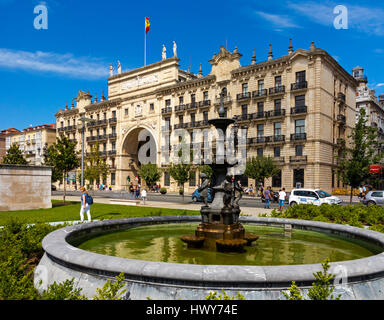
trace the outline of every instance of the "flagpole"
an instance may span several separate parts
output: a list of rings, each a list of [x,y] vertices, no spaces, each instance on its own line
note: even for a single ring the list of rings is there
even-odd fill
[[[145,33],[145,37],[144,50],[144,66],[146,66],[146,24],[144,29]]]

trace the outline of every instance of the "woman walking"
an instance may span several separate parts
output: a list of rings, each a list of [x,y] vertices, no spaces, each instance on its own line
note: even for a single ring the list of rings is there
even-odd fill
[[[90,205],[87,201],[87,198],[89,195],[85,188],[86,187],[81,187],[80,189],[82,193],[81,198],[81,205],[80,216],[81,222],[84,222],[84,211],[86,211],[88,219],[88,222],[91,222]]]

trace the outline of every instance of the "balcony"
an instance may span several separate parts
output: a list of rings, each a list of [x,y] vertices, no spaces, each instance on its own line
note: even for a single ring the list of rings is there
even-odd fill
[[[100,135],[96,136],[93,136],[87,137],[87,142],[92,141],[100,141],[107,140],[108,138],[108,136],[106,135]]]
[[[308,87],[308,82],[306,81],[303,81],[301,82],[292,83],[291,86],[291,91],[304,90],[306,90]]]
[[[344,115],[340,114],[338,115],[337,116],[337,123],[343,125],[347,124],[346,123],[346,117]]]
[[[285,158],[283,157],[274,157],[273,160],[274,163],[275,161],[275,164],[280,165],[285,164]]]
[[[267,117],[269,118],[280,117],[284,117],[286,114],[286,110],[284,109],[279,109],[281,110],[276,110],[268,111],[267,113]]]
[[[184,104],[180,104],[182,105],[175,106],[174,109],[175,112],[183,112],[186,108]],[[163,110],[166,109],[165,107]],[[162,112],[165,113],[167,112]]]
[[[232,100],[230,96],[225,96],[224,95],[223,100],[224,105],[232,103]],[[221,97],[219,96],[215,98],[215,106],[219,106],[221,102]]]
[[[108,122],[110,123],[108,124],[112,124],[117,123],[117,118],[115,117],[111,118],[110,118]]]
[[[291,134],[291,141],[303,141],[307,140],[307,138],[306,133],[294,133],[296,134]]]
[[[307,161],[307,157],[306,155],[304,156],[290,156],[290,163],[306,163]]]
[[[108,120],[106,119],[102,119],[104,120],[97,120],[96,122],[96,126],[106,126],[108,124]],[[116,121],[117,123],[117,120]]]
[[[272,137],[268,136],[261,136],[257,137],[249,138],[247,140],[247,144],[250,145],[264,144],[270,142],[272,139]]]
[[[191,102],[191,103],[184,105],[186,106],[186,110],[193,110],[198,108],[198,103],[196,102]]]
[[[291,115],[306,114],[307,112],[307,106],[297,106],[293,108],[291,108]]]
[[[203,100],[202,102],[201,100],[198,104],[198,107],[201,108],[203,108],[211,106],[211,100]]]
[[[272,137],[271,136],[272,140],[271,142],[277,143],[281,143],[285,142],[285,135],[276,135]]]
[[[117,139],[117,133],[111,133],[113,134],[109,134],[109,139]]]
[[[242,92],[244,93],[237,94],[237,101],[241,101],[248,100],[251,98],[251,93],[249,92]]]
[[[344,94],[340,92],[339,92],[337,96],[338,103],[339,102],[344,103],[346,102],[346,98],[345,94]]]
[[[172,112],[172,108],[168,106],[169,107],[162,108],[161,112],[163,115],[167,114],[171,114]]]
[[[270,97],[272,95],[280,95],[285,93],[285,86],[283,85],[279,85],[281,86],[276,86],[272,88],[269,88],[269,93]]]
[[[252,94],[252,98],[255,99],[259,98],[263,98],[267,97],[268,92],[267,89],[259,89],[261,90],[253,91]]]

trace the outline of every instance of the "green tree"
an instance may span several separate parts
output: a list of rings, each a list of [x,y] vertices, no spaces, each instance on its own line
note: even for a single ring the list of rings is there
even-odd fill
[[[56,167],[55,168],[55,163],[54,161],[56,153],[56,148],[52,145],[43,151],[43,164],[47,166],[51,166],[52,168],[52,174],[51,179],[52,183],[60,181],[62,181],[63,176],[61,171]]]
[[[255,157],[249,158],[246,164],[246,168],[244,174],[247,178],[255,179],[256,183],[256,188],[258,188],[258,183],[261,182],[264,184],[265,179],[276,176],[281,170],[275,163],[271,157],[259,156]]]
[[[206,174],[209,180],[211,179],[213,174],[213,170],[212,170],[211,166],[207,165],[204,165],[199,168],[200,173],[202,173]]]
[[[349,185],[351,189],[350,194],[350,203],[352,203],[353,191],[354,188],[358,188],[361,184],[369,180],[373,176],[370,172],[370,166],[379,162],[384,158],[383,143],[378,141],[377,130],[367,125],[367,122],[365,109],[361,108],[358,120],[355,127],[352,131],[351,135],[348,136],[350,143],[349,147],[343,140],[341,148],[336,155],[336,159],[338,160],[338,167],[336,171],[338,176],[342,180],[344,184]]]
[[[84,174],[84,178],[90,182],[90,184],[94,181],[99,181],[101,177],[101,179],[106,179],[106,178],[109,173],[109,169],[105,159],[100,156],[99,148],[99,144],[97,142],[92,146],[90,154],[85,164]]]
[[[51,147],[49,155],[49,163],[53,166],[56,173],[61,175],[64,185],[64,190],[63,201],[65,204],[66,192],[66,183],[65,179],[71,171],[78,168],[80,164],[79,154],[76,150],[76,143],[71,142],[66,136],[62,136],[57,138],[57,140]]]
[[[24,157],[21,150],[20,149],[18,144],[17,143],[13,143],[7,151],[7,154],[4,156],[2,164],[6,164],[25,165],[29,164],[28,163],[26,159]]]
[[[148,164],[142,164],[140,168],[138,173],[140,177],[144,180],[149,188],[153,186],[153,184],[160,180],[161,176],[161,172],[156,164],[153,164],[149,162]]]
[[[191,166],[190,164],[178,163],[176,164],[172,163],[168,169],[168,171],[170,175],[178,184],[182,189],[182,201],[184,204],[184,185],[190,178]]]

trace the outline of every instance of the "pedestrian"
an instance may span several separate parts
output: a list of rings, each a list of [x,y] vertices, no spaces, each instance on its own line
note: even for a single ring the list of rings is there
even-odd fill
[[[144,206],[146,203],[147,196],[147,192],[145,188],[143,188],[141,192],[141,198],[143,201]]]
[[[264,192],[265,204],[264,208],[266,209],[270,209],[270,205],[271,193],[271,187],[268,187]]]
[[[367,195],[366,194],[367,189],[365,185],[363,187],[363,196]]]
[[[284,207],[286,195],[285,188],[283,188],[283,189],[279,191],[279,207],[278,209],[280,212],[284,210]]]
[[[360,184],[359,191],[359,198],[362,198],[363,196],[363,189],[361,185]]]
[[[253,196],[253,186],[254,185],[250,184],[249,192],[250,196]]]
[[[136,187],[136,199],[139,199],[140,197],[140,187],[138,184]]]
[[[260,184],[260,194],[263,195],[264,193],[264,188],[263,184]]]
[[[112,191],[112,188],[110,183],[109,186],[109,191]]]
[[[132,181],[129,186],[130,200],[134,200],[134,187]]]
[[[93,201],[92,197],[90,196],[89,195],[85,188],[86,187],[81,187],[80,189],[82,193],[81,198],[81,203],[80,218],[82,223],[84,220],[84,211],[86,211],[88,219],[88,222],[91,222],[91,217],[90,208]]]

